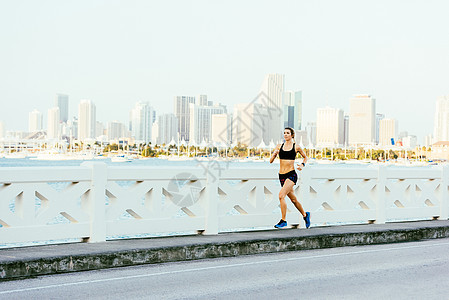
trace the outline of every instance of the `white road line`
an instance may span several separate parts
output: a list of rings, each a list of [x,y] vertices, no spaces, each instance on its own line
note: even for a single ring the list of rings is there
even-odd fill
[[[49,289],[54,288],[72,286],[95,283],[107,282],[120,280],[141,278],[166,275],[200,271],[217,269],[237,267],[253,265],[269,263],[268,264],[276,263],[309,259],[322,258],[340,256],[369,253],[393,251],[407,249],[420,248],[449,245],[449,241],[444,243],[439,243],[420,245],[408,246],[391,248],[357,251],[340,253],[306,256],[291,258],[270,260],[224,265],[207,267],[186,269],[182,270],[162,272],[149,274],[133,275],[127,276],[93,280],[75,282],[51,285],[29,288],[19,289],[4,291],[0,291],[0,295],[16,293],[37,290]],[[285,254],[289,252],[281,252]]]

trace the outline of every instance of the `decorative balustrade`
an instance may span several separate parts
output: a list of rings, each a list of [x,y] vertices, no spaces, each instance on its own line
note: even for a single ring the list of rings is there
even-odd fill
[[[72,240],[96,242],[119,238],[155,235],[171,235],[200,232],[211,234],[242,229],[249,230],[272,227],[280,218],[278,194],[280,189],[276,168],[226,168],[216,163],[205,168],[143,167],[117,167],[95,162],[87,162],[78,167],[18,168],[0,168],[0,244],[10,244],[34,241]],[[312,226],[433,219],[449,219],[449,168],[440,166],[421,167],[320,165],[310,165],[300,173],[300,179],[294,190],[306,210],[311,211]],[[304,227],[301,216],[287,198],[287,220],[289,224]]]

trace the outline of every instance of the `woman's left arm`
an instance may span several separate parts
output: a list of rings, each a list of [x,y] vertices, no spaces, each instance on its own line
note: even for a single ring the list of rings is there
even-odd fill
[[[300,165],[300,170],[304,167],[305,167],[306,164],[308,160],[308,158],[305,153],[303,149],[298,145],[296,145],[295,150],[300,153],[303,158],[303,162]]]

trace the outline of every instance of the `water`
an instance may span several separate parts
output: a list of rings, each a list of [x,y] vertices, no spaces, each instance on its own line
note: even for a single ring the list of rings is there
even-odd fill
[[[103,162],[110,166],[131,166],[135,167],[152,166],[152,167],[157,166],[195,167],[201,164],[207,164],[209,161],[201,160],[171,160],[155,158],[143,159],[136,159],[129,162],[112,162],[110,158],[87,160],[39,160],[27,158],[0,158],[0,167],[39,167],[60,166],[58,167],[67,166],[80,166],[83,162],[88,161]],[[277,166],[277,164],[269,164],[269,162],[258,162],[248,161],[242,162],[237,160],[225,162],[220,160],[220,164],[229,166],[229,168],[240,167],[257,168],[261,167],[266,168]]]

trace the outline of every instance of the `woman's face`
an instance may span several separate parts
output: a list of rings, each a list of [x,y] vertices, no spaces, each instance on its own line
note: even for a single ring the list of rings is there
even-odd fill
[[[284,129],[284,139],[287,141],[291,139],[291,134],[290,130],[286,129],[285,131]]]

